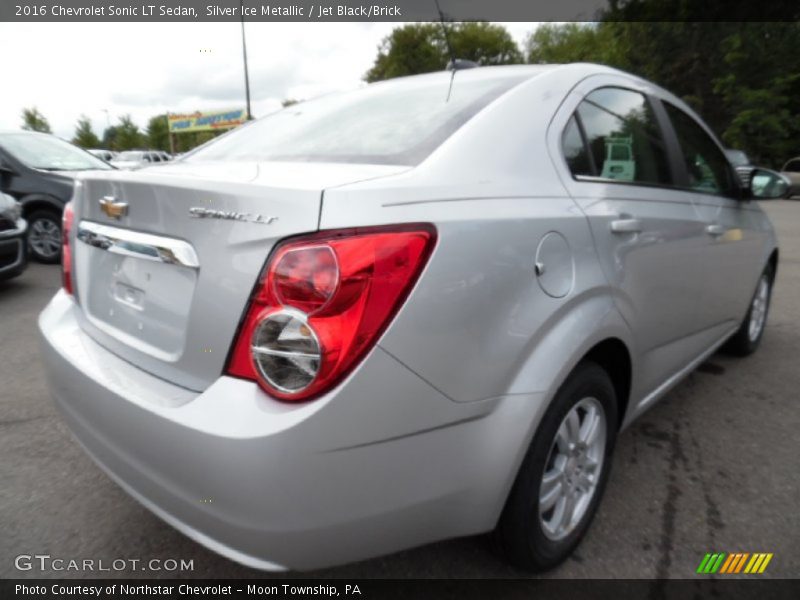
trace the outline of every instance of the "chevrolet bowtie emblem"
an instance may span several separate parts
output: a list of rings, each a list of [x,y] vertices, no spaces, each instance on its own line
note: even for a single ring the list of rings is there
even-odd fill
[[[118,201],[114,196],[105,196],[99,200],[99,204],[102,211],[105,214],[109,217],[115,219],[119,219],[123,216],[127,215],[128,207],[128,203],[126,202]]]

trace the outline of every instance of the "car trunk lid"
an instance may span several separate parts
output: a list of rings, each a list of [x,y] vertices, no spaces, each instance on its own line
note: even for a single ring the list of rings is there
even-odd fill
[[[284,237],[317,230],[323,189],[398,172],[406,167],[308,163],[177,163],[130,172],[118,171],[86,174],[76,196],[73,254],[76,295],[82,311],[82,325],[89,335],[113,352],[146,371],[193,390],[203,390],[220,375],[250,293],[273,245]]]

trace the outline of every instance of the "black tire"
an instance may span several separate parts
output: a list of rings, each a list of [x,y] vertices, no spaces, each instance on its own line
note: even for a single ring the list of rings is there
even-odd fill
[[[746,315],[739,328],[723,346],[722,351],[731,355],[743,357],[754,353],[760,345],[766,327],[774,282],[774,270],[771,265],[767,265],[761,275]],[[764,309],[763,322],[755,337],[751,336],[750,327],[756,300],[758,296],[762,280],[767,280],[767,292],[766,305]]]
[[[32,213],[26,217],[28,224],[28,244],[29,256],[40,263],[53,264],[60,262],[61,256],[60,236],[62,215],[56,211],[44,210],[40,210]],[[37,225],[37,221],[42,221],[45,226],[49,231],[52,226],[57,227],[59,239],[58,251],[53,253],[39,251],[31,242],[31,238],[36,235]]]
[[[616,394],[611,380],[606,371],[593,362],[585,361],[577,366],[559,390],[541,422],[524,459],[494,534],[495,544],[508,561],[516,567],[526,571],[539,572],[553,568],[569,556],[587,532],[602,497],[609,474],[612,455],[618,427]],[[595,487],[586,509],[571,531],[561,539],[551,539],[545,532],[540,513],[539,494],[542,481],[560,426],[572,409],[586,398],[595,398],[601,405],[605,414],[605,451]]]

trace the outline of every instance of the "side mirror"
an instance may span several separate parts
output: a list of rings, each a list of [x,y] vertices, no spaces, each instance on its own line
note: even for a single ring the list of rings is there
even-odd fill
[[[785,197],[790,187],[791,183],[787,177],[780,173],[771,170],[760,168],[754,168],[751,173],[749,185],[749,198],[759,200],[777,199]]]

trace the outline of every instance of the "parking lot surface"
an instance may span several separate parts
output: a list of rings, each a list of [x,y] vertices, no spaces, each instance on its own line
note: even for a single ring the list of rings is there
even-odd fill
[[[771,313],[762,346],[754,356],[742,360],[716,354],[620,437],[608,488],[595,522],[575,555],[560,567],[544,576],[560,578],[601,577],[629,578],[692,577],[705,552],[769,552],[775,554],[764,576],[800,577],[800,294],[800,202],[778,201],[763,204],[778,230],[781,255]],[[71,438],[49,399],[39,361],[35,326],[37,315],[61,283],[58,267],[33,264],[23,276],[0,286],[0,577],[171,577],[236,578],[269,576],[215,555],[166,525],[126,495],[96,467]],[[502,564],[483,537],[443,542],[360,563],[301,575],[337,578],[517,577],[526,576]],[[193,560],[193,571],[178,572],[124,570],[107,572],[17,570],[13,564],[19,554],[45,554],[69,560],[164,559]]]

